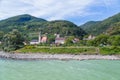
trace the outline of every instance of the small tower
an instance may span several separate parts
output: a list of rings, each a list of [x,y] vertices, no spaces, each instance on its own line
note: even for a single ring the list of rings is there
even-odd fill
[[[39,35],[38,39],[39,37],[38,42],[41,43],[41,31],[40,31]]]
[[[58,34],[57,33],[56,38],[60,38],[60,34]]]

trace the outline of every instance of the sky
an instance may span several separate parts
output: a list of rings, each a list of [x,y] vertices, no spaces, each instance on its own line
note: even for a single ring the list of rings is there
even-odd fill
[[[80,25],[88,21],[96,21],[103,20],[120,12],[120,0],[0,0],[0,20],[2,20],[13,16],[25,14],[29,14],[33,16],[45,19],[49,21],[54,20],[68,20],[75,23],[75,24]]]

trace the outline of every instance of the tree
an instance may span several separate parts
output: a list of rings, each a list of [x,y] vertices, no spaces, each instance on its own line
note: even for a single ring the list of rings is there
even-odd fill
[[[118,35],[114,35],[116,36],[111,36],[108,40],[109,44],[113,46],[120,46],[120,36]]]
[[[51,35],[47,37],[49,38],[48,39],[47,43],[50,44],[54,42],[55,42],[55,37],[57,36]]]
[[[14,30],[10,32],[4,36],[2,41],[3,43],[2,42],[2,47],[4,51],[13,51],[23,47],[25,45],[23,43],[24,39],[22,35],[18,30],[14,29]]]
[[[66,39],[65,44],[72,44],[73,43],[73,39],[76,38],[74,36],[70,36]]]
[[[108,40],[109,36],[104,34],[100,34],[102,35],[97,36],[94,41],[94,46],[107,45],[108,44]]]
[[[0,31],[0,42],[2,40],[4,33],[3,31]]]

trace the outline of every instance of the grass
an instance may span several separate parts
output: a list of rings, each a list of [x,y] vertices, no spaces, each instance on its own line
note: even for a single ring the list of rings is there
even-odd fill
[[[92,55],[90,54],[94,55],[98,54],[105,55],[120,55],[120,45],[119,47],[113,46],[109,47],[111,46],[107,47],[87,47],[83,46],[77,47],[72,46],[68,47],[53,47],[47,46],[49,47],[45,46],[25,46],[25,47],[16,51],[16,52],[23,53],[41,53],[56,54],[77,54],[75,55],[80,54]]]
[[[16,52],[25,53],[44,53],[57,54],[96,54],[96,48],[92,47],[47,47],[33,46],[27,46],[23,48],[16,51]]]
[[[120,47],[114,46],[110,46],[112,47],[104,47],[100,48],[100,53],[103,55],[120,55]]]

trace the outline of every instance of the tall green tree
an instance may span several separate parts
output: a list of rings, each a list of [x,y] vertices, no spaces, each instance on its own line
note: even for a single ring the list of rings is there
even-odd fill
[[[0,42],[2,40],[4,33],[3,31],[0,31]]]
[[[111,36],[108,40],[109,44],[113,46],[120,46],[120,35],[114,35],[116,36]]]
[[[24,37],[22,35],[18,30],[14,29],[14,30],[10,32],[4,36],[2,41],[3,43],[2,42],[3,47],[2,45],[4,51],[13,51],[23,47],[24,46],[23,41],[24,41]]]
[[[104,34],[100,34],[102,35],[97,36],[94,41],[94,46],[101,46],[99,45],[103,46],[101,45],[107,45],[108,44],[108,40],[109,36]]]

